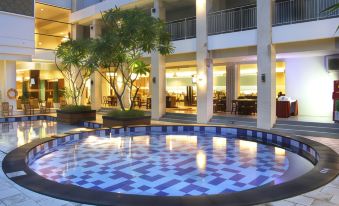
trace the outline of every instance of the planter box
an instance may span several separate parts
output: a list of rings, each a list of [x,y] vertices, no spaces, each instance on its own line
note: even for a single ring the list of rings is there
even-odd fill
[[[151,117],[149,116],[140,117],[136,118],[119,118],[107,116],[103,116],[103,123],[104,127],[108,127],[123,126],[123,127],[139,125],[150,125],[151,123]]]
[[[70,124],[78,124],[85,121],[91,121],[96,120],[96,110],[87,111],[78,113],[76,112],[67,112],[59,110],[57,110],[57,119],[58,121]]]

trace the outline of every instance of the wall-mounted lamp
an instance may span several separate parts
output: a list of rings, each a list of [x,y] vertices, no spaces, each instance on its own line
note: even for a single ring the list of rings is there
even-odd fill
[[[265,83],[266,81],[266,75],[265,74],[261,74],[261,82]]]

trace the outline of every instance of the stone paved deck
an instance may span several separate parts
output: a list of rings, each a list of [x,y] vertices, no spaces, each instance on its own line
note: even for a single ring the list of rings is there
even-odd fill
[[[1,168],[0,175],[0,206],[18,206],[16,205],[25,206],[32,206],[36,205],[47,206],[71,206],[73,205],[82,206],[85,204],[74,203],[61,200],[42,195],[28,190],[17,185],[7,178]],[[339,176],[334,181],[323,187],[308,193],[295,197],[276,202],[262,204],[259,206],[339,206]],[[317,137],[306,137],[315,140],[327,145],[339,153],[339,139],[333,139]],[[5,155],[5,154],[0,152],[0,165]]]

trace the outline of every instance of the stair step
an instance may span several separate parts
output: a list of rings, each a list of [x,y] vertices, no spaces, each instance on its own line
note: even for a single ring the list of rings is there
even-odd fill
[[[339,135],[339,128],[328,127],[310,126],[293,125],[287,124],[289,125],[285,124],[287,125],[275,125],[274,128],[281,129],[288,129],[295,130],[310,131],[325,132],[332,133],[338,133]]]
[[[283,120],[277,120],[276,125],[291,125],[306,126],[321,127],[334,128],[338,128],[339,130],[339,124],[334,123],[330,123],[314,122],[297,121]]]
[[[317,136],[322,137],[335,138],[339,138],[339,134],[338,133],[324,132],[318,131],[300,130],[289,129],[279,128],[273,128],[272,131],[280,132],[288,134],[300,135],[305,136]]]

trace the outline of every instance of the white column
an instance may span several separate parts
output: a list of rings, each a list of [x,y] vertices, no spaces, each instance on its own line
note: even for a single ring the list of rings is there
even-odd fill
[[[166,79],[165,72],[166,74],[165,61],[165,57],[159,54],[159,52],[152,52],[151,59],[151,91],[152,91],[151,95],[152,101],[151,105],[152,107],[151,111],[152,119],[158,120],[159,119],[165,114],[166,102]],[[165,20],[166,13],[162,0],[154,0],[154,11],[152,14],[153,17],[159,18]]]
[[[79,40],[83,38],[83,27],[81,25],[73,24],[71,27],[71,38],[74,40]],[[78,100],[81,101],[77,103],[83,104],[87,104],[86,100],[85,99],[85,90],[83,94],[81,97],[82,98]],[[80,77],[76,82],[78,86],[82,83],[81,82]],[[74,103],[72,98],[69,98],[67,101],[67,102],[71,102],[72,104],[76,104]],[[65,85],[69,85],[69,82],[66,78],[65,81]],[[73,72],[74,74],[76,73],[76,69],[74,67],[70,68],[75,72]],[[75,77],[76,76],[72,77],[75,78]]]
[[[257,37],[258,74],[258,102],[257,127],[261,129],[271,129],[276,121],[276,57],[274,45],[272,43],[272,8],[274,1],[270,0],[257,0],[257,20],[258,24]]]
[[[239,84],[240,73],[239,66],[236,64],[228,64],[226,67],[226,109],[229,113],[231,111],[232,107],[232,100],[237,99],[239,95],[240,89],[240,82]]]
[[[83,27],[79,25],[75,24],[73,24],[71,28],[71,38],[74,40],[78,39],[82,39],[83,37]]]
[[[208,50],[208,27],[207,23],[208,17],[208,12],[211,7],[211,0],[196,0],[196,46],[197,76],[197,123],[207,123],[212,118],[213,114],[213,65],[211,56]]]
[[[97,110],[98,110],[101,108],[102,102],[102,76],[98,73],[100,72],[94,72],[91,77],[91,105],[92,109]],[[93,20],[92,24],[90,27],[90,37],[93,38],[98,38],[100,37],[102,33],[102,29],[101,22],[98,20]]]
[[[102,25],[100,20],[96,19],[97,20],[93,20],[91,25],[90,26],[90,37],[93,38],[97,38],[101,36],[102,32]]]
[[[7,93],[8,90],[14,88],[12,89],[16,89],[16,62],[14,61],[0,61],[0,81],[1,101],[4,102],[9,102],[9,104],[13,106],[13,110],[15,111],[17,110],[16,103],[16,99],[12,99],[8,98]]]

